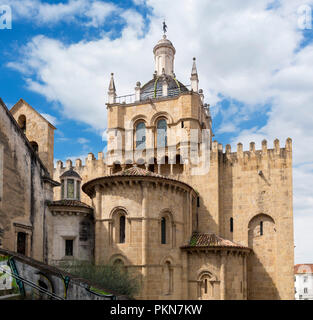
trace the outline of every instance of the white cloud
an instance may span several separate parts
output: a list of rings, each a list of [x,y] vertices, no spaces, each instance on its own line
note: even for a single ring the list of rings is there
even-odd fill
[[[88,139],[81,137],[82,138],[78,138],[77,141],[78,143],[82,144],[86,144],[90,142]]]
[[[109,16],[111,14],[118,9],[116,6],[110,3],[100,2],[101,1],[96,1],[92,3],[90,8],[85,12],[85,15],[90,18],[90,21],[85,25],[90,26],[97,27],[103,24],[105,21]]]
[[[57,100],[63,107],[62,112],[66,117],[86,123],[98,130],[106,128],[106,114],[105,101],[111,71],[115,73],[115,81],[118,95],[134,93],[135,82],[139,80],[143,83],[151,79],[154,70],[152,48],[162,35],[162,20],[166,19],[168,26],[168,36],[176,48],[175,72],[179,80],[188,85],[193,56],[197,56],[197,66],[200,79],[200,87],[204,89],[206,101],[212,105],[212,113],[223,112],[223,124],[217,132],[233,132],[256,110],[266,112],[268,117],[266,125],[245,130],[231,140],[232,146],[241,140],[247,148],[250,141],[254,141],[259,149],[263,138],[268,139],[270,147],[274,138],[279,138],[283,146],[288,135],[293,138],[294,162],[295,166],[294,205],[296,228],[296,256],[299,262],[306,257],[312,261],[311,242],[305,242],[301,230],[306,231],[312,220],[309,216],[313,197],[311,190],[313,154],[311,148],[313,141],[313,115],[312,111],[313,92],[311,88],[313,81],[313,45],[298,49],[303,37],[298,25],[297,8],[304,3],[299,0],[281,2],[270,10],[265,9],[271,4],[272,0],[249,1],[243,0],[228,1],[186,0],[172,1],[162,0],[147,0],[146,2],[151,8],[150,27],[147,33],[143,34],[144,20],[140,15],[132,10],[120,10],[120,17],[127,22],[120,38],[112,40],[106,33],[101,39],[94,41],[83,41],[67,46],[60,41],[41,36],[35,37],[26,47],[22,60],[9,64],[21,72],[28,78],[27,83],[30,89],[43,95],[50,101]],[[105,6],[100,11],[94,10],[89,4],[89,19],[91,25],[98,25],[105,22],[109,11]],[[230,115],[218,104],[221,96],[239,101],[240,105],[236,110],[229,108]],[[33,11],[32,3],[37,2],[28,0],[20,11]],[[264,103],[272,103],[270,110],[265,108]],[[54,8],[68,14],[65,8]],[[139,0],[133,0],[137,4],[144,4]],[[313,0],[305,2],[313,6]],[[74,0],[67,3],[74,6]],[[214,104],[218,108],[214,112]]]
[[[10,0],[10,5],[13,10],[13,21],[22,20],[34,23],[40,25],[44,25],[49,24],[50,26],[61,22],[66,23],[74,22],[81,23],[81,19],[86,19],[89,21],[83,23],[87,26],[97,27],[103,25],[106,19],[117,7],[111,3],[99,1],[87,0],[68,0],[65,2],[53,3],[49,3],[38,0]],[[8,4],[8,0],[0,0],[0,4]]]

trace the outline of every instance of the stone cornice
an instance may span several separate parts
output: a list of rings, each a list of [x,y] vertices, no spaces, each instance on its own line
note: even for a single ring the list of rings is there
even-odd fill
[[[119,185],[123,187],[130,187],[130,183],[140,185],[143,183],[149,183],[154,187],[159,186],[163,187],[168,186],[174,187],[172,191],[192,192],[196,198],[196,193],[193,188],[184,182],[177,180],[165,177],[145,176],[116,176],[112,175],[110,176],[106,176],[99,178],[94,179],[89,181],[82,186],[82,190],[91,198],[95,193],[95,186],[100,185],[103,189],[108,188],[112,189],[112,185],[113,186]]]

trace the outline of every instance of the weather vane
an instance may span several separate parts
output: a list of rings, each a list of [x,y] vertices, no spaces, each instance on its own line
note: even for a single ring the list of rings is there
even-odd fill
[[[167,31],[167,27],[168,28],[164,20],[163,25],[163,29],[164,35]]]

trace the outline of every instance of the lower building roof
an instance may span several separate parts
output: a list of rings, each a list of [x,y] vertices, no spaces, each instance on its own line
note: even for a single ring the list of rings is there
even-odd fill
[[[230,240],[224,239],[217,235],[213,233],[200,233],[197,232],[193,233],[187,245],[180,247],[183,248],[209,248],[224,247],[235,248],[246,249],[251,250],[251,249],[238,243],[234,242]]]

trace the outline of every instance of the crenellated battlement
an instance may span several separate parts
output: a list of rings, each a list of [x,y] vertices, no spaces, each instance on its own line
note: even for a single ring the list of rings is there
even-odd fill
[[[95,157],[93,153],[89,153],[87,157],[85,159],[85,165],[82,164],[82,160],[78,158],[78,159],[75,160],[75,164],[73,167],[73,162],[71,159],[67,159],[64,166],[63,161],[59,160],[58,159],[57,164],[54,170],[63,170],[65,171],[70,169],[71,167],[75,170],[81,170],[86,167],[95,167],[98,165],[102,166],[102,164],[105,165],[104,162],[104,156],[103,152],[99,152],[98,154],[98,158]]]
[[[262,140],[261,150],[256,150],[255,146],[255,142],[250,142],[249,146],[249,150],[245,151],[243,149],[243,144],[239,142],[237,146],[236,152],[232,152],[230,143],[225,146],[225,152],[223,152],[223,145],[214,140],[212,147],[212,152],[217,152],[222,155],[223,162],[227,164],[240,163],[238,164],[246,165],[255,161],[260,162],[264,160],[273,161],[279,161],[283,160],[286,161],[291,160],[292,156],[292,139],[288,138],[285,143],[285,147],[280,147],[280,141],[277,139],[273,140],[274,148],[268,150],[267,144],[267,140]]]

